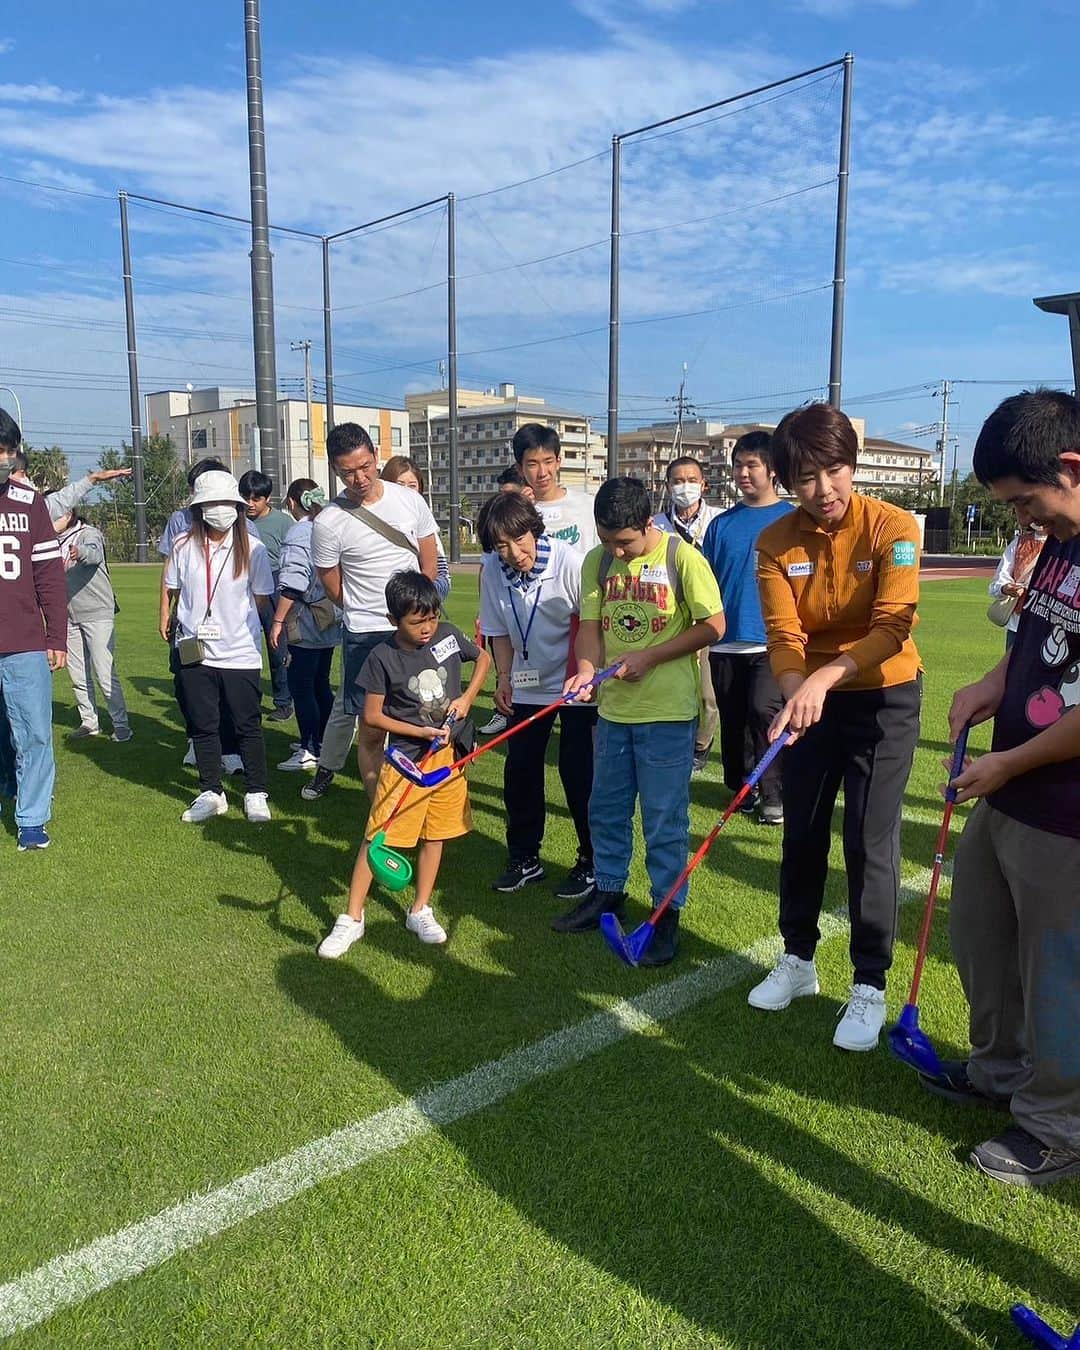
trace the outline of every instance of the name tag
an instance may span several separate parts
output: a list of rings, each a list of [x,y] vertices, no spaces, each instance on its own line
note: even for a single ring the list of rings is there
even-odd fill
[[[454,635],[450,635],[431,647],[431,653],[436,660],[441,662],[461,651],[457,639]]]
[[[857,560],[855,563],[855,571],[858,573],[869,573],[872,569],[872,560]]]
[[[640,576],[640,580],[644,582],[662,584],[666,585],[668,582],[668,573],[666,567],[646,566],[641,569]]]
[[[562,514],[561,509],[549,510],[544,509],[541,513],[545,523],[562,520]]]
[[[807,561],[788,564],[786,570],[787,577],[795,577],[810,576],[814,573],[815,565],[812,561]]]
[[[33,502],[36,494],[32,489],[21,487],[16,484],[11,484],[8,489],[8,499],[12,501],[21,503],[28,504]]]
[[[198,640],[207,641],[219,640],[223,634],[220,625],[212,622],[204,622],[199,624],[196,633]]]
[[[538,688],[540,683],[540,675],[538,671],[529,669],[519,669],[512,672],[511,681],[513,689],[521,689]]]

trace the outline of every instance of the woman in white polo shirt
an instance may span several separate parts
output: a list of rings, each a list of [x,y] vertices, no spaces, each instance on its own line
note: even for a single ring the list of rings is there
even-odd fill
[[[198,477],[191,503],[191,530],[176,541],[166,566],[165,583],[169,606],[175,603],[180,679],[191,724],[201,792],[181,819],[186,822],[199,822],[225,813],[228,805],[223,791],[220,725],[222,709],[227,709],[234,724],[246,781],[245,814],[250,822],[269,821],[266,763],[261,724],[262,627],[258,611],[269,608],[274,586],[268,555],[262,543],[247,532],[244,502],[232,473],[211,470]]]
[[[480,542],[485,554],[481,571],[481,630],[492,642],[497,674],[496,707],[515,725],[560,696],[567,677],[579,605],[582,553],[572,546],[545,534],[543,519],[529,500],[515,492],[492,499],[484,508]],[[578,840],[578,859],[556,894],[563,899],[581,899],[593,890],[592,847],[588,821],[588,804],[592,783],[593,741],[597,717],[596,706],[574,703],[508,739],[504,778],[509,863],[493,887],[508,893],[546,877],[538,857],[545,827],[545,755],[556,715],[560,718],[559,773]]]

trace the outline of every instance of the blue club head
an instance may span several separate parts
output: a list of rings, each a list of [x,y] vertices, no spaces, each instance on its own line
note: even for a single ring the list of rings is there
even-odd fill
[[[384,752],[384,758],[405,778],[417,785],[424,785],[424,774],[414,760],[398,747],[388,747]]]
[[[655,930],[653,925],[646,921],[628,934],[624,932],[616,914],[606,911],[600,917],[600,931],[606,942],[616,955],[626,964],[636,967],[652,939]]]
[[[1028,1340],[1046,1350],[1078,1350],[1080,1346],[1080,1326],[1078,1326],[1069,1340],[1060,1335],[1029,1308],[1021,1304],[1016,1304],[1009,1310],[1014,1322]]]
[[[918,1005],[908,1003],[904,1008],[898,1021],[888,1032],[888,1044],[894,1055],[921,1073],[934,1076],[942,1072],[941,1062],[929,1039],[919,1027]]]

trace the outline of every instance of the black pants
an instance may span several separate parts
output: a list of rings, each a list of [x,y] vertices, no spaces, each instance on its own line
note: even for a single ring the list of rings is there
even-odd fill
[[[843,844],[847,876],[851,933],[850,951],[855,982],[885,989],[885,975],[891,964],[897,917],[900,873],[900,832],[903,797],[919,733],[921,679],[882,690],[835,692],[827,696],[822,720],[782,754],[784,830],[780,883],[780,928],[787,952],[806,960],[812,959],[819,936],[818,923],[827,875],[831,820],[839,787],[844,789]]]
[[[513,861],[539,855],[546,819],[545,780],[545,754],[556,717],[560,719],[558,768],[568,807],[577,833],[579,855],[588,862],[592,862],[592,845],[588,822],[588,806],[593,774],[593,742],[598,713],[596,708],[581,707],[576,709],[565,708],[536,722],[507,741],[507,757],[504,768],[504,796],[507,813],[507,843],[510,856]],[[537,711],[538,705],[515,704],[510,724],[515,726]]]
[[[288,685],[299,730],[299,738],[303,748],[318,756],[321,750],[323,733],[333,707],[335,695],[330,683],[330,674],[334,651],[333,647],[303,647],[290,644],[288,648],[290,659],[287,669]]]
[[[181,664],[176,646],[170,643],[170,669],[174,679],[174,695],[185,726],[185,732],[188,739],[194,741],[195,733],[189,713],[181,673],[184,668]],[[236,733],[232,720],[227,708],[222,708],[220,722],[221,754],[231,755],[238,753],[238,747]]]
[[[737,791],[768,748],[767,730],[784,702],[766,653],[714,653],[710,653],[710,667],[720,720],[721,754],[724,782],[730,790]],[[781,764],[775,760],[759,782],[759,798],[764,805],[779,805],[781,800]]]
[[[222,792],[222,723],[226,715],[234,728],[244,768],[247,792],[267,792],[266,756],[261,726],[261,670],[227,670],[199,664],[181,667],[179,677],[191,726],[201,791]]]

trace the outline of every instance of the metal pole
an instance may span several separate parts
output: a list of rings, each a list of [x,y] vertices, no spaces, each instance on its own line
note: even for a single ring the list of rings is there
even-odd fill
[[[3,390],[10,394],[15,405],[16,413],[16,420],[21,432],[23,428],[23,420],[20,400],[14,388],[6,385],[0,385],[0,390]]]
[[[853,56],[849,51],[843,59],[843,88],[839,162],[837,182],[837,201],[829,387],[829,404],[839,409],[841,401],[846,273],[846,257],[853,73]]]
[[[245,24],[249,161],[252,244],[251,254],[252,304],[257,421],[261,470],[273,479],[279,496],[281,491],[278,431],[277,393],[272,262],[269,232],[265,129],[263,113],[259,0],[244,0]]]
[[[1080,396],[1080,307],[1075,300],[1068,305],[1068,316],[1073,372],[1074,396]]]
[[[294,351],[299,350],[303,351],[304,357],[304,376],[307,411],[307,476],[314,481],[313,424],[312,425],[313,400],[311,366],[311,341],[306,339],[290,343],[290,349]]]
[[[607,456],[607,477],[612,478],[618,476],[619,321],[620,160],[621,140],[617,135],[612,138],[611,221],[610,265],[608,401]]]
[[[147,529],[141,415],[138,376],[137,345],[127,206],[127,194],[122,190],[118,193],[120,213],[127,347],[129,395],[131,422],[133,482],[136,520],[136,561],[144,564],[147,560]]]
[[[943,504],[944,496],[944,484],[947,448],[948,442],[948,424],[949,404],[951,393],[951,381],[945,379],[942,383],[941,454],[940,480],[939,484],[938,501],[939,506]]]
[[[334,424],[333,359],[331,291],[330,258],[330,241],[328,237],[323,237],[322,242],[323,268],[323,307],[324,353],[325,409],[325,428],[328,435]]]
[[[447,280],[448,314],[448,368],[449,374],[448,445],[450,561],[456,563],[460,561],[460,504],[458,466],[457,350],[456,311],[456,249],[455,226],[455,195],[450,192],[447,196],[448,269]]]

